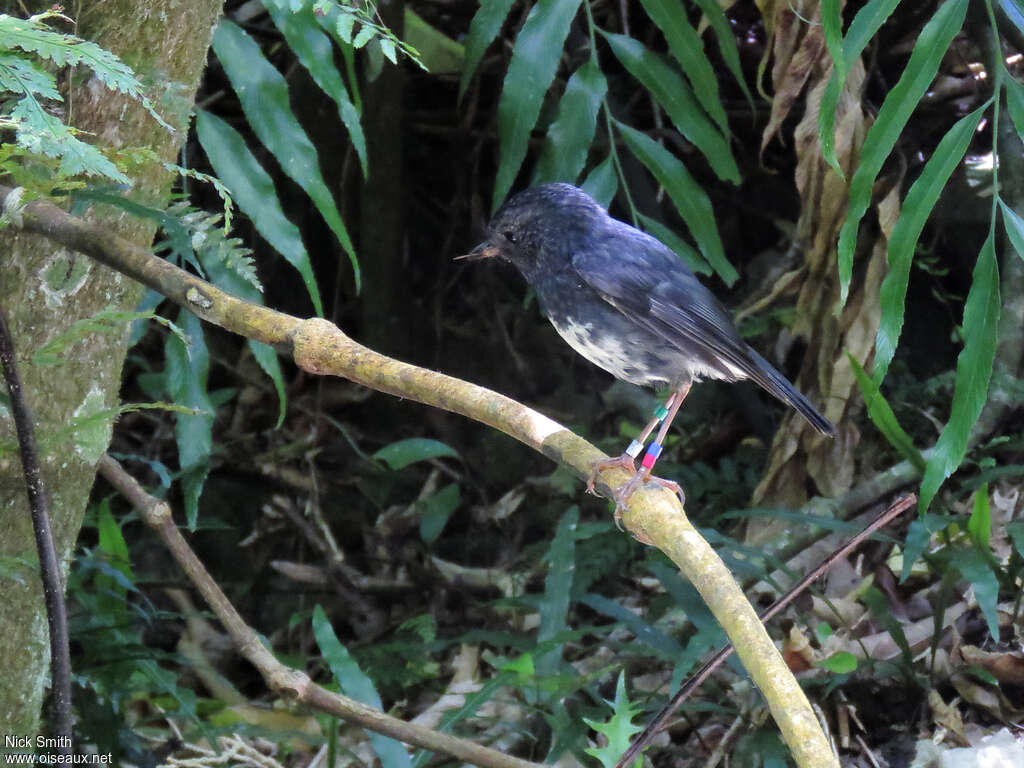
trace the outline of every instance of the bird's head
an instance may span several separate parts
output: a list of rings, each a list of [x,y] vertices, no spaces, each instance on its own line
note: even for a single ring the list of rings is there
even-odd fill
[[[556,268],[572,256],[572,249],[566,245],[573,239],[573,233],[586,231],[608,215],[603,207],[579,188],[565,183],[550,183],[525,190],[513,196],[496,212],[489,225],[487,239],[463,258],[472,259],[498,258],[514,264],[528,280],[541,267]]]

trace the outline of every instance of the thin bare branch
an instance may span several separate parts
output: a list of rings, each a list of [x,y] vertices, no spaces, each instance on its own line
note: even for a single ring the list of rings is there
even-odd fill
[[[99,463],[100,474],[129,501],[143,519],[160,537],[182,569],[224,626],[242,655],[255,666],[271,689],[286,699],[313,707],[348,722],[391,737],[408,744],[438,752],[487,768],[540,768],[537,764],[507,755],[469,741],[400,720],[343,695],[329,691],[316,684],[304,673],[281,664],[241,616],[188,544],[173,521],[171,508],[167,503],[151,495],[113,458],[106,456]]]
[[[43,484],[35,441],[32,418],[23,393],[17,366],[14,344],[9,331],[6,312],[0,307],[0,360],[10,396],[10,408],[14,420],[38,553],[49,631],[51,666],[51,728],[53,737],[57,740],[56,753],[70,756],[72,752],[72,727],[69,641],[63,585],[50,522],[49,497]]]

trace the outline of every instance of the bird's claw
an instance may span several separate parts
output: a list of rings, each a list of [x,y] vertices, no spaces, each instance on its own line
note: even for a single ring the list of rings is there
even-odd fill
[[[677,482],[651,475],[645,482],[650,482],[655,484],[672,492],[679,498],[681,506],[685,509],[686,501],[685,493]]]
[[[623,508],[626,501],[640,486],[650,483],[669,490],[679,497],[681,503],[685,508],[685,495],[680,485],[676,482],[652,475],[648,469],[642,469],[634,474],[632,478],[614,492],[613,499],[616,503],[616,511],[618,515]]]
[[[593,495],[598,495],[595,489],[595,484],[600,473],[608,469],[617,468],[621,468],[626,469],[635,474],[636,470],[633,457],[626,453],[615,458],[599,460],[593,463],[586,485],[586,492]]]
[[[680,499],[681,504],[685,509],[685,494],[679,484],[673,481],[651,475],[649,469],[645,468],[635,472],[628,481],[613,492],[612,500],[616,503],[613,518],[616,526],[620,531],[624,530],[622,523],[622,518],[626,502],[632,494],[645,484],[651,483],[671,491]],[[634,531],[630,531],[634,538],[646,545],[653,545],[653,541]],[[607,463],[621,462],[623,458],[630,458],[625,454],[617,460],[611,460]],[[621,463],[616,463],[615,466],[625,466]],[[588,488],[592,493],[591,485],[588,483]],[[628,465],[632,465],[631,458]]]

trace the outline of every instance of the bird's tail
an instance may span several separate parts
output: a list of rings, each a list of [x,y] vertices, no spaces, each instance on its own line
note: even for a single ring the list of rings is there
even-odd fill
[[[836,437],[836,431],[835,426],[815,408],[802,393],[766,360],[751,348],[749,352],[756,365],[757,371],[753,373],[752,378],[767,391],[777,398],[788,404],[801,414],[816,430],[828,437]]]

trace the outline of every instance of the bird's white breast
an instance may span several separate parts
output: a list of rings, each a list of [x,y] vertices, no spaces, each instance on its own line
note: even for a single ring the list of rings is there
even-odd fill
[[[603,336],[600,344],[596,343],[592,323],[581,323],[572,318],[566,318],[555,325],[556,331],[573,349],[591,362],[619,378],[629,381],[636,379],[636,362],[637,351],[629,348],[628,343],[610,335]]]

